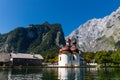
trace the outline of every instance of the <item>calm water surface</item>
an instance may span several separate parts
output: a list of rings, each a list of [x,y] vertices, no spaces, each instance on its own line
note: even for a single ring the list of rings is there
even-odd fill
[[[99,69],[93,68],[27,68],[23,69],[0,69],[0,80],[120,80],[120,68],[105,68],[107,69],[103,68]]]

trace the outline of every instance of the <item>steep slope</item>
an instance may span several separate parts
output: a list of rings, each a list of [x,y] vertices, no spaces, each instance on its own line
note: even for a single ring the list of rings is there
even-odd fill
[[[116,11],[111,13],[110,15],[103,18],[97,19],[95,18],[86,22],[85,24],[81,25],[68,36],[66,37],[69,37],[73,39],[76,39],[78,43],[77,43],[80,50],[85,51],[90,51],[90,52],[102,50],[113,50],[119,47],[120,47],[119,45],[120,39],[120,9],[119,7]]]
[[[33,25],[33,24],[28,26],[27,28],[19,27],[12,31],[6,34],[0,35],[0,51],[3,52],[19,52],[23,53],[27,52],[29,53],[33,52],[39,54],[45,55],[50,53],[54,53],[57,54],[57,52],[56,51],[60,48],[58,47],[65,44],[64,35],[60,24],[50,24],[47,22],[43,23],[45,24],[37,25]],[[49,50],[54,50],[53,52],[49,52]]]

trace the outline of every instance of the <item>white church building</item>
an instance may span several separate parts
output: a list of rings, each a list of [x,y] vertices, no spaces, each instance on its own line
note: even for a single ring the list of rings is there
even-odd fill
[[[59,50],[59,54],[58,58],[59,58],[58,62],[58,66],[63,67],[68,67],[73,66],[73,67],[75,66],[79,66],[83,65],[84,62],[82,57],[80,56],[79,51],[76,47],[76,41],[74,41],[76,40],[72,41],[72,45],[71,46],[71,41],[68,37],[66,40],[66,45]]]

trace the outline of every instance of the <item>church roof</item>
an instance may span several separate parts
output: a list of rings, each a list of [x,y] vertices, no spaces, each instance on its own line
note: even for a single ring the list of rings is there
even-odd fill
[[[71,53],[75,53],[73,54],[78,53],[79,53],[78,49],[76,47],[76,41],[74,39],[72,42],[72,46],[70,45],[71,43],[71,41],[68,37],[66,40],[66,45],[62,47],[59,51],[60,55],[61,54],[63,53],[64,54]]]

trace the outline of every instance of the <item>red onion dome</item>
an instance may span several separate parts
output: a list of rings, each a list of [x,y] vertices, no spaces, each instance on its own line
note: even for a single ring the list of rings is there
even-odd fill
[[[78,49],[74,46],[73,46],[69,49],[73,52],[71,53],[78,53]]]
[[[67,37],[66,42],[70,42],[71,41],[69,37],[68,39]]]
[[[61,49],[64,51],[69,51],[70,49],[70,47],[69,46],[65,46]]]
[[[61,47],[63,48],[59,50],[60,53],[65,54],[71,53],[70,47],[68,46],[63,46],[65,47]]]
[[[76,41],[75,40],[71,42],[73,43],[71,44],[76,45]]]
[[[59,53],[62,53],[63,50],[61,49],[60,48]]]

